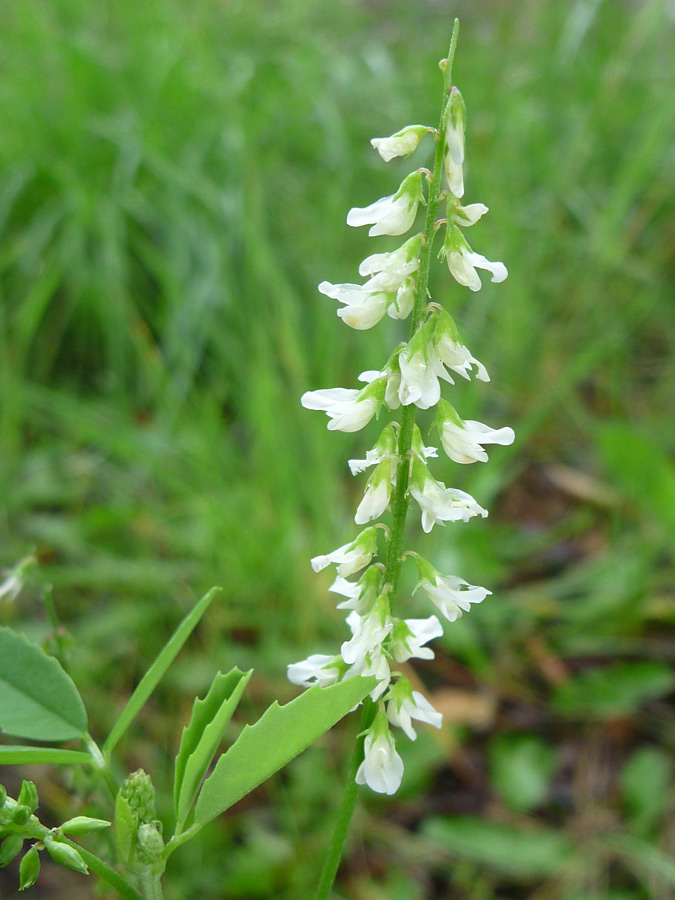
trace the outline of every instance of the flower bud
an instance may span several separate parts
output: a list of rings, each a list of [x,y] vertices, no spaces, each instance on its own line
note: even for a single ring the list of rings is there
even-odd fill
[[[155,800],[155,790],[150,777],[143,769],[139,769],[126,778],[120,790],[122,795],[127,801],[131,810],[139,824],[150,822],[156,819]]]
[[[34,813],[38,806],[38,797],[36,785],[31,781],[23,780],[18,800],[18,804],[26,806],[30,808],[31,814]]]
[[[137,841],[138,856],[141,861],[149,865],[158,861],[161,857],[164,847],[164,843],[161,834],[155,824],[146,823],[140,826],[138,830]]]
[[[18,854],[22,849],[24,838],[18,834],[11,834],[4,839],[0,848],[0,868],[7,866]]]
[[[14,824],[19,825],[25,825],[29,820],[32,814],[30,807],[19,803],[14,810],[11,819]]]
[[[88,874],[88,869],[80,853],[73,847],[67,844],[47,839],[45,842],[46,849],[54,861],[58,864],[83,874]]]
[[[96,831],[100,831],[110,827],[111,823],[105,820],[83,816],[78,816],[64,822],[58,829],[63,834],[81,835]]]
[[[21,861],[19,872],[19,890],[22,891],[34,885],[39,877],[40,869],[40,859],[37,849],[33,845],[24,856]]]

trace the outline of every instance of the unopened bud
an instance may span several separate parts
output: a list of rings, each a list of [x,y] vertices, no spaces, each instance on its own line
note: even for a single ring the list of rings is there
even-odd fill
[[[80,853],[73,847],[67,844],[47,839],[45,842],[46,849],[54,861],[58,864],[83,874],[88,874],[88,869]]]
[[[164,848],[164,843],[161,835],[157,827],[153,824],[146,823],[139,827],[137,837],[138,842],[137,846],[138,850],[138,855],[142,862],[148,864],[152,864],[160,859]]]
[[[97,831],[103,830],[111,826],[110,822],[105,820],[83,816],[78,816],[64,822],[58,829],[63,834],[81,835]]]
[[[25,825],[29,820],[32,814],[30,807],[19,803],[15,808],[12,815],[12,822],[17,825]]]
[[[20,793],[18,799],[18,804],[28,806],[32,815],[38,807],[38,795],[36,785],[31,781],[24,780],[22,783]]]
[[[12,834],[4,839],[0,848],[0,867],[6,867],[18,854],[22,848],[24,839],[19,834]]]
[[[40,870],[40,859],[37,849],[33,845],[24,856],[21,861],[19,872],[19,890],[22,891],[30,887],[35,884],[39,876]]]

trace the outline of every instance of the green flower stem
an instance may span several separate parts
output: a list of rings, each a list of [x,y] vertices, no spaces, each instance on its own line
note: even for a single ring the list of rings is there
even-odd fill
[[[160,875],[155,873],[148,869],[141,873],[140,878],[145,900],[163,900],[163,893],[161,885]]]
[[[76,849],[90,870],[117,890],[118,894],[126,900],[143,900],[143,898],[123,877],[104,862],[97,856],[78,844],[64,836],[60,836],[60,841]]]
[[[332,840],[326,856],[315,900],[327,900],[334,882],[342,855],[344,844],[353,814],[358,794],[358,786],[355,780],[357,771],[364,757],[364,750],[365,732],[371,723],[375,710],[375,705],[369,697],[365,699],[360,725],[359,733],[347,778],[345,790],[337,818]]]
[[[427,302],[428,281],[437,212],[440,201],[439,197],[442,178],[445,143],[445,126],[446,112],[451,84],[452,65],[457,42],[459,22],[455,19],[447,62],[444,71],[444,97],[437,138],[433,172],[429,190],[425,228],[412,316],[410,336],[414,336],[422,320]],[[398,464],[392,502],[392,515],[393,521],[389,540],[386,566],[387,580],[391,586],[391,597],[395,597],[401,566],[405,525],[409,503],[408,488],[410,469],[410,454],[417,409],[414,403],[403,408],[398,438]]]

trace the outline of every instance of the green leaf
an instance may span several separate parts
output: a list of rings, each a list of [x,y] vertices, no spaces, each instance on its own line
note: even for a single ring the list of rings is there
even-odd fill
[[[470,860],[503,873],[521,878],[550,876],[573,859],[573,848],[564,835],[550,830],[526,830],[467,816],[455,817],[431,817],[422,824],[421,831],[427,838],[461,858]]]
[[[668,753],[656,747],[645,746],[636,750],[627,761],[620,774],[620,783],[623,801],[634,824],[647,829],[664,815],[669,804],[670,786],[672,778],[671,763]]]
[[[0,627],[0,731],[29,740],[52,741],[63,741],[81,738],[87,731],[87,718],[85,709],[79,694],[73,682],[55,658],[47,656],[40,648],[9,628]]]
[[[129,700],[104,745],[104,754],[108,762],[112,751],[140,710],[144,705],[210,604],[215,594],[220,588],[214,587],[201,599],[185,617],[144,676]]]
[[[324,688],[315,686],[284,706],[273,703],[253,726],[246,726],[237,740],[219,759],[212,774],[204,783],[198,797],[195,814],[195,823],[202,825],[219,815],[285,765],[337,722],[364,698],[375,687],[376,679],[358,677]]]
[[[675,862],[672,857],[646,841],[632,836],[615,834],[604,837],[603,842],[620,855],[635,873],[639,876],[652,879],[656,876],[675,889]]]
[[[524,734],[506,734],[496,738],[490,747],[491,780],[506,804],[516,811],[527,812],[539,806],[547,797],[552,776],[555,770],[556,759],[554,750],[538,737]]]
[[[174,791],[174,803],[177,820],[183,822],[189,811],[197,791],[233,713],[253,672],[243,673],[237,667],[226,675],[218,672],[205,698],[195,700],[189,725],[183,731],[175,766]]]
[[[136,822],[130,805],[120,790],[116,795],[114,822],[114,831],[117,850],[119,860],[125,865],[129,865],[132,859],[136,829]]]
[[[648,700],[664,695],[670,691],[675,681],[675,672],[668,664],[658,661],[645,660],[634,662],[618,663],[584,672],[561,685],[554,695],[553,704],[560,712],[570,715],[588,715],[613,716],[631,713]]]
[[[10,745],[0,745],[0,765],[24,765],[41,764],[64,765],[92,763],[92,758],[87,752],[48,747],[43,748],[39,747]]]
[[[668,532],[675,533],[675,468],[667,453],[654,441],[653,436],[642,435],[631,425],[619,422],[605,424],[600,430],[598,442],[602,456],[614,482],[618,484],[628,498],[641,509],[651,514]]]

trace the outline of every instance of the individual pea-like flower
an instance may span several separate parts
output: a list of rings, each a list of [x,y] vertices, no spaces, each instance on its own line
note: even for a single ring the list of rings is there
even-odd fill
[[[448,488],[442,483],[433,478],[428,472],[425,465],[417,460],[413,460],[413,475],[411,480],[410,493],[420,506],[422,526],[426,533],[430,532],[435,524],[450,521],[459,521],[466,522],[472,517],[478,515],[484,517],[488,515],[487,510],[481,507],[473,497],[467,493],[458,489]]]
[[[355,518],[356,524],[364,524],[380,516],[388,506],[392,492],[392,477],[395,473],[395,465],[393,459],[385,459],[378,463],[367,484],[364,496],[356,511]]]
[[[488,459],[488,455],[482,445],[487,444],[509,445],[513,443],[515,435],[513,429],[509,427],[494,429],[478,421],[461,419],[453,407],[445,401],[441,401],[438,407],[436,422],[440,433],[442,446],[449,457],[454,461],[461,464],[468,464],[479,461],[485,463]]]
[[[465,612],[470,610],[472,604],[482,602],[491,592],[485,588],[479,586],[471,585],[464,580],[456,576],[442,576],[430,563],[418,556],[417,561],[419,580],[415,590],[423,589],[431,601],[448,621],[454,622]]]
[[[312,654],[307,659],[287,665],[287,677],[292,683],[308,687],[317,684],[322,687],[334,684],[339,678],[341,671],[341,658],[322,654]]]
[[[444,155],[444,167],[449,189],[454,196],[458,198],[463,197],[464,191],[463,170],[465,143],[465,120],[466,116],[464,103],[461,94],[457,88],[453,86],[451,90],[447,111],[445,134],[446,151]]]
[[[374,792],[390,795],[397,791],[401,783],[403,772],[403,761],[396,751],[394,740],[390,733],[386,715],[380,710],[366,736],[364,744],[364,759],[357,771],[355,780],[357,784],[367,784]]]
[[[376,277],[363,285],[346,283],[334,285],[326,281],[321,282],[318,289],[323,294],[345,305],[337,310],[337,315],[349,326],[358,330],[366,330],[372,327],[382,319],[392,298],[380,285]]]
[[[437,404],[440,398],[441,391],[439,379],[440,364],[432,343],[429,339],[429,327],[423,324],[417,331],[409,344],[402,348],[398,357],[400,376],[398,395],[401,404],[405,406],[413,404],[422,409],[427,409]]]
[[[377,442],[372,449],[367,451],[365,459],[350,459],[348,462],[352,475],[360,474],[370,467],[376,465],[384,460],[396,457],[397,451],[397,446],[396,423],[391,422],[385,427],[379,437]]]
[[[412,226],[416,216],[419,202],[424,200],[422,188],[422,172],[416,171],[406,177],[396,193],[379,199],[365,208],[352,208],[349,212],[347,218],[347,225],[357,227],[368,224],[372,225],[369,231],[369,236],[385,235],[399,235],[408,231]]]
[[[471,377],[470,371],[475,367],[476,371],[475,376],[478,380],[486,382],[490,380],[485,366],[472,356],[467,347],[462,344],[457,327],[453,319],[447,311],[440,309],[435,311],[431,321],[432,339],[435,354],[445,374],[439,375],[453,384],[453,378],[444,370],[449,369],[460,375],[468,381]]]
[[[472,250],[457,227],[447,228],[444,244],[439,255],[446,259],[450,272],[458,283],[469,288],[473,291],[479,291],[483,285],[476,271],[477,267],[491,272],[491,282],[501,282],[505,280],[508,274],[506,267],[501,261],[493,262]]]
[[[481,203],[470,204],[464,207],[457,201],[452,211],[450,216],[455,224],[462,227],[469,227],[474,224],[484,215],[488,212],[488,207]]]
[[[411,125],[388,137],[371,139],[371,144],[386,163],[397,157],[408,157],[416,150],[425,134],[431,130],[427,126],[417,125]]]
[[[377,552],[376,533],[375,527],[368,527],[355,540],[340,547],[330,554],[318,556],[311,559],[311,567],[317,573],[331,564],[336,564],[338,575],[346,578],[368,565],[373,556]]]
[[[380,566],[375,565],[368,567],[357,582],[351,582],[339,575],[329,589],[332,592],[347,598],[337,605],[337,609],[348,609],[356,611],[361,617],[373,608],[382,589],[383,573]]]
[[[352,631],[352,638],[341,645],[341,656],[345,663],[356,668],[360,674],[368,654],[379,650],[384,640],[393,628],[393,621],[390,616],[382,613],[376,604],[373,611],[364,616],[360,616],[356,611],[352,611],[347,618],[347,623]]]
[[[345,432],[354,432],[362,429],[375,415],[383,401],[386,389],[386,380],[383,378],[372,381],[362,390],[339,388],[323,389],[304,393],[300,401],[306,409],[325,411],[330,420],[327,426],[329,430],[339,430]]]
[[[387,702],[387,717],[390,723],[401,728],[410,740],[416,740],[417,735],[412,725],[412,719],[429,724],[436,728],[440,728],[442,723],[442,716],[420,692],[412,690],[410,683],[407,678],[401,678],[391,689]]]
[[[432,616],[424,619],[418,619],[396,620],[392,630],[390,651],[394,659],[400,663],[405,662],[411,658],[434,659],[434,652],[429,648],[423,645],[444,633],[440,622],[436,616]]]

